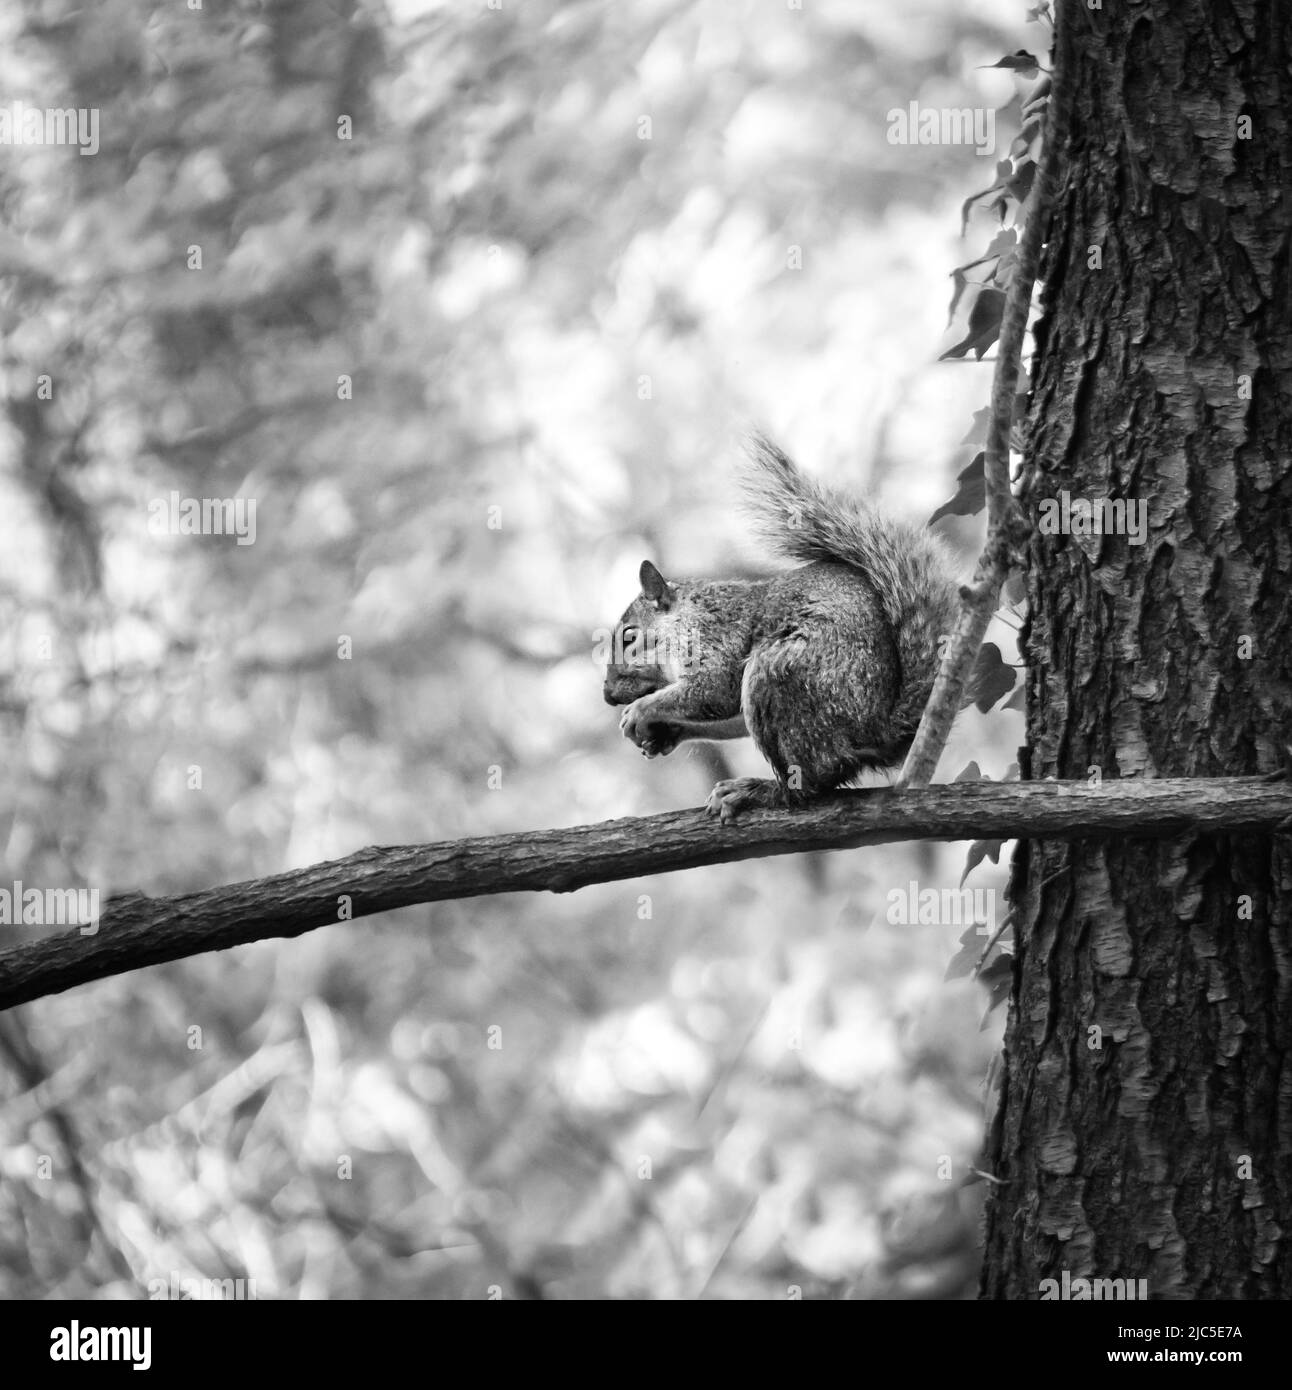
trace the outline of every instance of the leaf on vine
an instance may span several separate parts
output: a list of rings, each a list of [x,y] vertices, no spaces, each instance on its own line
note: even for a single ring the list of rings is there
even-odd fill
[[[988,713],[997,701],[1014,689],[1017,675],[1013,667],[1004,662],[998,646],[994,643],[986,642],[980,647],[961,706],[965,708],[972,704],[984,714]]]
[[[974,204],[981,199],[1002,191],[1005,187],[1006,180],[1010,178],[1014,172],[1012,160],[1004,159],[997,163],[994,183],[987,188],[969,196],[962,206],[962,237],[967,232],[970,213]],[[989,206],[996,206],[995,202]]]
[[[999,336],[1006,295],[1001,291],[984,285],[979,291],[968,316],[968,328],[965,338],[942,354],[939,360],[964,357],[971,349],[979,360]]]
[[[982,939],[978,929],[979,924],[972,922],[960,936],[958,949],[948,963],[944,976],[944,981],[949,981],[959,978],[966,978],[972,974],[982,947]]]
[[[1000,851],[1004,840],[979,840],[972,843],[967,855],[965,868],[961,877],[959,886],[963,888],[965,881],[970,873],[985,859],[989,859],[993,864],[998,864]]]
[[[991,186],[969,196],[962,205],[962,225],[961,236],[967,235],[969,217],[975,203],[980,199],[997,192],[1003,187],[1003,183],[997,182]]]
[[[1019,164],[1012,177],[1007,180],[1005,186],[1006,191],[1021,205],[1025,202],[1030,192],[1034,180],[1036,169],[1035,161],[1029,158]]]
[[[930,527],[944,516],[965,516],[978,514],[985,505],[985,454],[980,451],[971,462],[958,475],[956,493],[933,513],[928,522]]]
[[[1013,70],[1021,76],[1028,77],[1036,75],[1039,71],[1039,63],[1034,55],[1024,50],[1019,50],[1014,53],[1003,57],[993,64],[987,65],[978,65],[981,68]]]
[[[966,287],[971,284],[983,285],[989,282],[999,282],[1002,256],[1011,260],[1016,256],[1017,232],[1012,228],[1006,228],[996,234],[983,255],[950,271],[955,286],[948,313],[948,328],[953,319],[960,300]],[[967,272],[995,260],[997,264],[991,274],[982,281],[969,280]]]

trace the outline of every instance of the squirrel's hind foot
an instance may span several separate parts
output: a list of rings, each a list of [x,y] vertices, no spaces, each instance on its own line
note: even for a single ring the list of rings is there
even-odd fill
[[[774,780],[746,777],[718,781],[710,794],[705,807],[707,814],[712,817],[719,817],[724,824],[734,819],[741,812],[749,808],[782,806],[787,802],[780,785]]]

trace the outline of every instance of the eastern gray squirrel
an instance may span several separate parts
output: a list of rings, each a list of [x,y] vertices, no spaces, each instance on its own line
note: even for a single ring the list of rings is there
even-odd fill
[[[763,580],[666,580],[648,559],[640,568],[641,591],[616,626],[602,693],[610,705],[626,705],[619,728],[648,757],[667,754],[685,739],[728,739],[750,735],[774,771],[775,781],[743,777],[716,784],[705,808],[725,821],[750,806],[792,805],[855,780],[863,770],[898,765],[911,744],[938,670],[941,638],[950,633],[958,610],[957,589],[944,548],[927,530],[880,515],[866,505],[807,479],[778,447],[756,434],[743,487],[762,533],[780,553],[807,563]]]

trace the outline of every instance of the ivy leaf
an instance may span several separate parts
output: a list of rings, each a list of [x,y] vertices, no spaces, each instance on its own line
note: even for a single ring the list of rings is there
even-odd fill
[[[988,247],[983,259],[987,259],[993,256],[1001,256],[1017,246],[1018,238],[1017,232],[1013,227],[1003,229],[996,233]]]
[[[948,313],[948,328],[952,321],[964,291],[970,283],[985,284],[989,282],[1001,285],[1001,269],[1004,262],[1012,264],[1016,254],[1017,234],[1014,228],[1006,228],[996,234],[983,255],[950,271],[955,286]],[[994,260],[998,263],[992,273],[983,281],[976,282],[969,279],[967,272]]]
[[[978,361],[998,338],[1006,297],[1003,291],[985,286],[980,289],[969,314],[967,334],[963,340],[943,353],[939,359],[962,358],[971,350],[975,351]]]
[[[965,516],[978,514],[985,505],[985,478],[984,467],[985,455],[981,450],[971,462],[958,475],[956,493],[932,514],[928,523],[930,527],[944,516]]]
[[[1026,200],[1031,190],[1035,175],[1036,167],[1035,161],[1029,158],[1019,164],[1014,173],[1005,183],[1005,189],[1021,206]]]
[[[969,196],[962,205],[962,224],[961,235],[964,236],[967,232],[970,213],[974,204],[981,199],[1000,192],[1004,189],[1006,180],[1014,173],[1011,159],[1004,159],[997,164],[995,181],[992,185]]]
[[[1012,666],[1004,662],[998,646],[994,643],[986,642],[980,647],[961,706],[965,708],[972,704],[984,714],[989,713],[996,702],[1013,690],[1017,679],[1017,674]]]
[[[966,864],[959,885],[962,889],[968,876],[984,859],[988,859],[995,864],[999,864],[999,856],[1003,840],[980,840],[972,842],[966,858]]]
[[[958,949],[948,963],[944,976],[944,981],[969,977],[975,968],[982,946],[978,923],[971,923],[960,936]]]
[[[1035,76],[1039,71],[1039,63],[1034,55],[1024,50],[1018,50],[1014,53],[1003,57],[993,64],[987,65],[979,65],[980,68],[1013,70],[1023,77]]]

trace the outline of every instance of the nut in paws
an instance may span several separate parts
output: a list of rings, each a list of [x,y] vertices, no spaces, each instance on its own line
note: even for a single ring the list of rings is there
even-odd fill
[[[651,720],[648,709],[643,709],[647,699],[641,699],[625,708],[620,720],[620,729],[624,736],[638,746],[646,757],[664,756],[673,750],[680,740],[677,731],[665,722]]]

